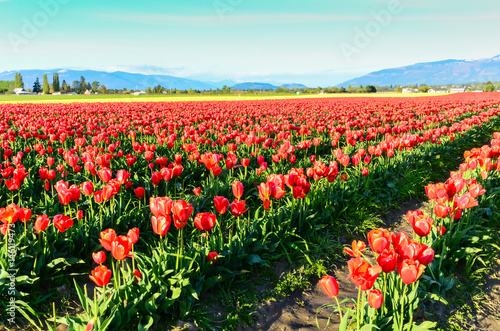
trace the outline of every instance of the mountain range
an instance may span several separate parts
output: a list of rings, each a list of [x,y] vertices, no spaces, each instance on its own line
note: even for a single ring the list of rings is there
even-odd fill
[[[453,59],[434,62],[419,63],[407,66],[376,71],[360,77],[349,80],[337,85],[339,87],[375,85],[377,86],[394,85],[404,86],[417,84],[440,85],[492,81],[496,82],[500,81],[500,55],[488,59],[472,60],[457,60]],[[237,83],[231,80],[227,80],[216,82],[208,82],[165,75],[149,75],[119,71],[110,72],[89,70],[52,69],[54,70],[20,70],[26,88],[31,88],[38,77],[41,84],[43,75],[47,74],[49,83],[52,83],[52,73],[58,72],[60,84],[64,79],[69,86],[72,81],[79,81],[82,75],[88,82],[98,81],[109,89],[119,89],[144,90],[148,87],[160,85],[167,89],[174,89],[185,90],[189,89],[208,90],[222,88],[224,85],[239,90],[277,90],[279,84],[252,82]],[[0,80],[14,81],[16,71],[0,72]],[[291,89],[307,87],[301,84],[284,84],[280,86]]]
[[[346,87],[351,86],[356,87],[360,85],[375,85],[379,86],[390,85],[398,85],[402,86],[418,84],[437,85],[469,83],[474,82],[500,81],[500,55],[491,58],[476,60],[457,60],[453,59],[435,62],[419,63],[412,65],[396,68],[380,70],[360,77],[349,80],[337,85],[339,87]]]
[[[242,83],[238,84],[230,80],[226,80],[218,82],[205,82],[166,75],[149,75],[119,71],[110,72],[89,70],[78,70],[54,69],[50,70],[27,70],[0,72],[0,80],[11,81],[15,80],[15,73],[20,72],[23,78],[25,84],[25,88],[31,88],[38,77],[42,85],[43,74],[47,74],[49,84],[52,83],[52,74],[58,72],[61,85],[64,79],[69,86],[72,81],[79,81],[82,75],[87,82],[91,83],[97,81],[104,85],[109,89],[121,89],[125,88],[133,90],[144,90],[148,87],[152,87],[160,85],[167,89],[171,89],[186,90],[190,89],[205,90],[211,90],[221,88],[225,85],[240,90],[247,90],[251,89],[262,90],[277,89],[279,86],[266,83]],[[281,87],[296,88],[303,88],[307,86],[299,84],[285,84]]]

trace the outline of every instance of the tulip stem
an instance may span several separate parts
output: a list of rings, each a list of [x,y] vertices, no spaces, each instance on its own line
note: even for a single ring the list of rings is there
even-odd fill
[[[386,299],[387,281],[387,273],[384,272],[384,282],[383,299],[382,308],[381,313],[382,311],[382,316],[385,316],[386,304]]]
[[[357,305],[356,316],[357,330],[359,331],[360,327],[360,301],[361,293],[361,289],[359,286],[358,291],[358,296]]]
[[[135,271],[135,261],[134,248],[134,244],[130,245],[132,246],[131,251],[132,249],[132,275],[134,275]]]
[[[341,322],[343,318],[343,317],[339,301],[338,300],[337,296],[333,297],[335,298],[339,311],[340,317]]]
[[[404,321],[404,308],[405,296],[407,288],[407,284],[405,284],[403,291],[403,293],[401,303],[401,310],[400,331],[404,330],[403,329]]]

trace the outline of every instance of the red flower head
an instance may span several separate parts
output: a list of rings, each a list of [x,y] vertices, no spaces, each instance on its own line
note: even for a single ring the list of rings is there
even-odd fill
[[[246,168],[247,167],[249,166],[250,160],[251,159],[246,158],[242,158],[241,161],[240,160],[242,166]]]
[[[132,244],[130,240],[127,236],[117,236],[111,243],[111,252],[113,257],[118,260],[123,260],[130,255],[129,254],[129,253],[132,247]]]
[[[369,305],[375,309],[379,309],[381,306],[384,300],[383,296],[379,288],[374,290],[370,290],[368,294],[368,301]]]
[[[339,292],[339,287],[338,283],[334,277],[328,275],[325,275],[319,280],[319,284],[322,288],[324,292],[328,297],[332,298],[337,296]]]
[[[111,249],[111,245],[112,241],[116,238],[116,231],[110,228],[100,233],[100,241],[102,245],[105,250],[110,251]]]
[[[364,291],[368,290],[372,288],[379,274],[382,270],[380,266],[372,266],[365,260],[360,257],[356,257],[351,259],[348,263],[348,267],[350,272],[349,278],[352,278],[353,282],[356,286],[358,288]]]
[[[96,202],[97,203],[102,203],[104,201],[104,197],[103,190],[98,190],[100,191],[97,191],[93,193],[94,197],[94,199]]]
[[[237,181],[232,183],[232,188],[233,194],[238,200],[242,197],[244,190],[243,185],[241,182]]]
[[[417,216],[413,224],[412,225],[415,232],[415,233],[421,237],[423,237],[427,236],[430,232],[432,228],[434,221],[433,219],[427,216],[423,215],[418,215],[420,216]]]
[[[442,204],[436,204],[434,211],[437,217],[441,218],[445,218],[447,217],[450,210],[450,208],[449,207]]]
[[[213,261],[213,263],[216,263],[218,260],[217,255],[218,257],[218,253],[214,251],[210,252],[207,256],[207,261]]]
[[[400,274],[402,281],[406,284],[410,284],[416,281],[424,272],[425,266],[416,260],[406,259],[398,263],[398,273]]]
[[[244,212],[248,211],[248,207],[247,209],[245,209],[246,203],[244,200],[240,200],[236,199],[231,203],[231,211],[233,215],[238,217],[242,215]]]
[[[73,195],[72,192],[64,187],[61,187],[57,190],[58,194],[59,200],[62,205],[68,205],[70,202]]]
[[[138,188],[134,189],[134,192],[137,198],[140,199],[144,197],[145,193],[145,189],[142,187],[136,187]]]
[[[99,252],[92,253],[92,257],[95,263],[100,264],[104,263],[106,259],[106,255],[104,251],[97,251]]]
[[[83,193],[87,196],[91,196],[93,193],[93,184],[90,182],[87,181],[81,184],[81,189]]]
[[[110,181],[112,177],[112,173],[111,169],[107,168],[103,168],[98,171],[97,170],[97,174],[101,180],[105,183],[106,183]]]
[[[474,207],[478,205],[478,201],[474,198],[468,193],[465,194],[461,196],[455,196],[454,205],[456,207],[457,207],[462,210]]]
[[[79,186],[75,185],[71,185],[69,189],[69,190],[72,194],[71,199],[72,201],[77,202],[79,201],[81,195],[81,191]]]
[[[352,249],[347,247],[344,247],[344,251],[351,256],[356,257],[358,257],[362,255],[366,247],[366,245],[363,241],[359,241],[353,240],[352,245]]]
[[[198,187],[193,189],[193,193],[198,196],[201,194],[201,187]]]
[[[127,171],[122,169],[123,170],[118,170],[117,175],[116,173],[116,178],[120,183],[120,184],[124,185],[128,180],[131,175],[131,173]]]
[[[393,250],[386,250],[380,254],[377,259],[377,262],[382,269],[383,272],[388,273],[392,272],[396,269],[399,255]]]
[[[47,215],[45,214],[44,214],[36,217],[34,228],[36,232],[40,232],[44,231],[47,227],[50,221]]]
[[[133,228],[128,231],[127,236],[130,240],[132,244],[134,244],[138,241],[139,237],[139,229],[137,228]]]
[[[436,228],[439,234],[442,236],[446,233],[446,228],[443,226],[436,226]]]
[[[28,221],[31,217],[31,210],[27,208],[23,208],[19,210],[19,218],[18,216],[19,221],[23,222],[24,223]]]
[[[424,244],[421,244],[421,248],[419,253],[417,257],[417,259],[421,264],[425,266],[431,263],[434,257],[434,250]]]
[[[101,265],[99,266],[98,266],[91,272],[90,279],[95,282],[97,286],[104,286],[108,284],[111,276],[111,271],[105,266]]]
[[[73,225],[73,221],[70,217],[63,215],[55,215],[53,219],[54,226],[61,232],[63,233]]]
[[[470,186],[468,192],[470,196],[474,198],[479,196],[485,193],[487,191],[481,187],[483,186],[479,184],[473,184],[471,185]]]
[[[229,206],[229,201],[227,198],[220,196],[215,196],[214,199],[213,199],[216,210],[219,214],[225,214]]]
[[[168,232],[171,222],[171,216],[169,215],[164,215],[162,214],[158,216],[152,216],[151,220],[152,222],[152,227],[154,232],[162,237]]]
[[[174,225],[178,228],[182,228],[185,226],[193,211],[193,208],[191,204],[189,204],[184,200],[178,200],[173,203],[172,208],[173,215],[174,221]]]
[[[151,197],[150,200],[150,209],[153,214],[158,217],[160,215],[167,215],[171,213],[172,206],[174,202],[167,197],[159,197],[155,198]]]
[[[368,242],[371,248],[375,253],[379,254],[383,252],[385,250],[389,250],[390,248],[391,238],[391,234],[388,230],[384,229],[377,229],[369,232],[367,236]]]
[[[216,222],[216,215],[213,214],[209,212],[204,212],[206,213],[199,213],[195,216],[194,223],[196,228],[201,231],[208,231],[212,229],[215,226]]]

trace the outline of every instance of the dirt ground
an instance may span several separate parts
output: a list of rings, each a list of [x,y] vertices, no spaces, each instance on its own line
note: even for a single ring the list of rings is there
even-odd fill
[[[258,309],[256,316],[256,324],[252,327],[239,329],[244,331],[257,330],[284,331],[295,330],[300,331],[321,329],[322,330],[338,330],[340,319],[338,313],[333,313],[334,309],[333,307],[321,310],[316,314],[322,305],[327,304],[332,304],[335,302],[325,295],[320,286],[316,283],[312,289],[295,293],[283,300],[276,302],[267,302]],[[424,210],[429,207],[424,203],[413,202],[402,205],[400,210],[394,210],[386,217],[382,219],[387,226],[394,232],[405,231],[411,235],[412,229],[405,217],[408,210]],[[339,284],[339,293],[338,298],[340,302],[346,298],[357,298],[357,290],[354,284],[347,279],[349,272],[347,268],[347,264],[348,256],[342,269],[332,270],[329,274],[336,278]],[[352,303],[350,308],[354,307],[354,303]]]

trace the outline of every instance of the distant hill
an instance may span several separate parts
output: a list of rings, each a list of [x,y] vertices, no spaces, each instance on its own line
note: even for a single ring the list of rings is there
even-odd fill
[[[483,59],[471,61],[465,60],[455,60],[453,59],[435,62],[420,63],[398,68],[387,69],[370,73],[364,76],[349,80],[336,86],[347,88],[350,85],[354,87],[361,85],[376,85],[380,86],[389,85],[398,85],[403,86],[417,84],[430,84],[428,85],[454,84],[474,82],[500,81],[500,55],[489,59]]]
[[[243,83],[235,84],[233,87],[234,90],[239,90],[246,91],[251,89],[254,90],[274,90],[278,88],[279,87],[283,87],[291,89],[300,88],[306,88],[307,86],[300,84],[284,84],[280,86],[276,86],[268,83],[250,82],[247,82]]]
[[[52,73],[59,72],[60,84],[64,79],[69,86],[72,81],[79,80],[82,75],[88,82],[98,81],[109,89],[124,89],[122,88],[143,90],[149,87],[160,85],[167,89],[182,89],[180,90],[190,89],[207,90],[220,88],[228,82],[226,81],[220,83],[214,82],[204,82],[171,76],[165,75],[148,75],[118,71],[114,72],[108,72],[88,70],[76,70],[55,69],[51,70],[20,70],[26,88],[32,88],[37,76],[41,84],[44,73],[48,75],[49,84],[52,83]],[[0,80],[14,80],[16,71],[0,72]]]

